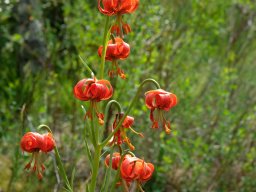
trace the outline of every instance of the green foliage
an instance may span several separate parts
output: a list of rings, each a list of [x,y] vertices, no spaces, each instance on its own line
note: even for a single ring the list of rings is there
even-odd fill
[[[131,25],[133,32],[124,39],[131,45],[131,55],[126,61],[120,61],[120,65],[127,75],[127,80],[115,79],[111,80],[115,88],[115,98],[127,109],[130,100],[136,91],[136,86],[143,80],[150,77],[158,80],[163,88],[177,94],[180,103],[165,116],[172,122],[172,136],[167,136],[159,131],[150,129],[149,110],[144,106],[143,93],[130,115],[135,117],[135,130],[144,132],[145,139],[131,136],[139,156],[144,157],[147,162],[153,161],[156,168],[153,179],[144,186],[146,191],[253,191],[256,187],[255,177],[256,173],[255,166],[256,150],[255,145],[256,133],[256,90],[255,15],[256,7],[254,2],[249,0],[212,1],[188,0],[159,0],[142,1],[137,12],[123,18]],[[0,183],[0,190],[7,190],[9,182],[9,191],[47,191],[54,188],[60,188],[55,175],[54,157],[45,160],[47,168],[43,182],[38,182],[36,178],[24,176],[23,166],[30,158],[21,154],[18,143],[21,136],[25,131],[32,130],[41,123],[47,124],[52,127],[69,176],[75,168],[74,188],[83,191],[89,176],[89,163],[86,157],[82,155],[85,148],[82,136],[84,131],[83,112],[80,108],[81,103],[73,98],[72,89],[78,79],[90,76],[79,59],[78,55],[82,56],[97,75],[99,71],[100,59],[97,54],[98,46],[102,44],[104,18],[97,10],[96,1],[53,1],[11,1],[0,5],[0,56],[1,74],[0,111],[0,134],[1,150],[0,163],[6,165],[5,181]],[[104,173],[100,179],[104,180]],[[106,68],[111,64],[107,62]]]

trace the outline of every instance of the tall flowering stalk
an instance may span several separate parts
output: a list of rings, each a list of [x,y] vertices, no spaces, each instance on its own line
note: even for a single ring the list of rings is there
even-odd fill
[[[123,21],[123,15],[132,13],[137,10],[139,4],[139,0],[98,0],[98,10],[107,17],[105,25],[102,45],[98,49],[98,55],[101,57],[99,77],[96,77],[86,63],[83,61],[87,70],[91,73],[92,77],[84,77],[76,83],[73,89],[73,93],[75,98],[81,101],[89,103],[89,107],[85,110],[84,119],[90,126],[85,128],[90,136],[85,138],[86,155],[90,164],[91,172],[90,178],[86,188],[86,192],[105,191],[113,191],[115,187],[122,186],[125,191],[129,191],[131,185],[135,184],[140,191],[143,191],[143,186],[147,181],[151,179],[155,169],[154,165],[143,158],[139,158],[133,152],[135,148],[129,138],[128,133],[132,132],[142,137],[144,135],[135,131],[132,127],[137,117],[128,116],[138,99],[141,93],[143,86],[148,83],[154,85],[155,89],[145,92],[145,104],[150,110],[150,119],[152,122],[152,128],[157,128],[162,127],[168,135],[171,133],[171,129],[170,122],[165,118],[164,113],[168,111],[177,104],[177,99],[176,95],[160,88],[159,84],[154,79],[145,79],[139,86],[126,111],[122,111],[122,108],[119,102],[115,100],[110,100],[114,93],[112,85],[105,77],[105,61],[112,61],[112,68],[107,73],[110,78],[118,76],[125,80],[126,76],[119,65],[120,60],[124,60],[129,57],[131,48],[128,43],[123,40],[124,36],[131,32],[131,27]],[[29,170],[34,160],[32,171],[36,173],[39,179],[43,178],[42,173],[45,168],[41,162],[39,156],[42,152],[46,153],[54,150],[60,173],[64,181],[66,190],[72,192],[73,190],[73,181],[68,179],[53,136],[49,126],[39,126],[47,129],[48,133],[42,134],[31,132],[26,133],[21,140],[21,149],[26,152],[32,153],[32,158],[25,168]],[[106,171],[104,181],[100,184],[97,180],[100,168],[102,156],[106,156],[105,161]],[[115,107],[119,113],[113,115],[109,112],[111,107]],[[106,138],[104,138],[102,132],[110,130]],[[115,172],[115,178],[110,178],[112,168]],[[108,101],[104,109],[100,103]],[[115,17],[114,22],[110,25],[111,17]],[[108,124],[109,119],[114,122]],[[109,150],[103,152],[107,147]],[[126,63],[122,61],[122,66]],[[114,151],[117,147],[118,151]]]

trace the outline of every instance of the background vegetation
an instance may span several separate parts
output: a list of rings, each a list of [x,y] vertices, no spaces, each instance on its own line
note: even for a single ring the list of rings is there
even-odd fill
[[[154,177],[145,186],[146,191],[158,192],[163,191],[254,191],[256,187],[256,144],[256,19],[256,2],[252,0],[149,0],[145,1],[141,0],[140,7],[133,15],[125,16],[125,20],[132,26],[133,32],[125,39],[132,47],[130,57],[120,64],[127,74],[127,80],[114,79],[112,82],[116,89],[114,98],[121,102],[124,108],[128,107],[129,100],[136,91],[136,85],[147,77],[156,78],[165,89],[175,93],[179,99],[179,103],[167,116],[172,122],[173,131],[171,136],[166,136],[162,131],[152,131],[149,119],[149,112],[143,104],[143,94],[131,114],[136,118],[134,129],[145,132],[145,139],[133,137],[137,155],[153,162],[156,166]],[[89,75],[79,60],[78,55],[82,56],[97,73],[100,61],[96,51],[102,42],[104,18],[97,10],[96,1],[88,0],[2,0],[0,6],[0,88],[0,143],[0,191],[62,191],[55,165],[54,155],[45,158],[47,168],[42,183],[33,176],[28,177],[23,168],[30,156],[21,153],[18,142],[25,131],[33,130],[41,123],[48,124],[53,130],[69,176],[75,166],[76,169],[75,183],[77,191],[82,191],[89,175],[82,134],[84,126],[83,113],[80,107],[81,103],[73,97],[72,89],[77,80]]]

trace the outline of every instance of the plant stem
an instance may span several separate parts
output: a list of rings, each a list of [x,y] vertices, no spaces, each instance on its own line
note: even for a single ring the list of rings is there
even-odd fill
[[[95,136],[97,135],[96,131],[98,131],[98,127],[96,130],[94,125],[95,121],[94,123],[95,108],[95,103],[91,102],[92,107],[91,108],[91,112],[92,116],[91,121],[91,126],[92,138],[92,142],[95,149],[98,143],[98,138]]]
[[[85,67],[90,73],[92,77],[93,79],[94,77],[94,73],[93,72],[88,65],[79,54],[80,61],[81,60]]]
[[[120,37],[123,38],[124,37],[123,33],[122,24],[122,16],[123,15],[119,14],[117,16],[117,21],[120,32]]]
[[[155,88],[160,89],[160,87],[158,83],[153,79],[147,79],[143,81],[138,88],[136,94],[133,98],[127,110],[117,125],[117,126],[111,134],[109,134],[109,136],[100,144],[103,148],[104,147],[117,131],[118,131],[122,124],[124,120],[131,110],[138,98],[141,90],[143,86],[147,83],[152,83],[157,87]]]
[[[73,192],[73,190],[71,186],[67,176],[62,162],[61,159],[60,155],[56,146],[54,148],[55,153],[55,157],[57,161],[57,165],[58,165],[61,177],[63,178],[68,191],[71,192]],[[39,125],[37,129],[39,130],[43,128],[45,128],[48,132],[52,134],[52,132],[49,126],[42,124],[40,125]]]
[[[122,109],[121,110],[121,105],[116,100],[112,100],[108,102],[105,109],[104,116],[104,130],[107,129],[107,120],[109,116],[109,111],[111,106],[114,105],[117,107],[118,113],[121,113]]]
[[[42,124],[38,126],[37,129],[39,130],[43,128],[45,128],[48,132],[52,134],[52,131],[49,126],[45,125],[46,124]]]
[[[63,165],[58,151],[57,147],[54,148],[55,154],[55,155],[57,162],[59,168],[60,174],[64,180],[66,186],[68,191],[71,192],[73,192],[73,190],[70,184],[67,176]]]
[[[93,164],[92,175],[90,186],[90,192],[95,192],[97,178],[99,167],[101,152],[102,149],[100,145],[97,145],[95,149],[94,158]]]
[[[101,57],[100,73],[100,78],[103,79],[104,77],[104,72],[105,60],[107,45],[107,41],[109,37],[110,32],[109,29],[109,24],[110,18],[111,17],[107,16],[106,19],[104,31],[103,44],[103,49]]]

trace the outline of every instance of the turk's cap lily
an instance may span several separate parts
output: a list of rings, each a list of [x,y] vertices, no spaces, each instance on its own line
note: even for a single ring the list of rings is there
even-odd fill
[[[116,152],[114,152],[112,156],[112,169],[116,170],[118,169],[121,158],[121,157],[120,153]],[[109,167],[110,159],[110,154],[108,154],[105,159],[105,164],[108,168]],[[131,157],[131,156],[130,154],[126,154],[123,159],[123,160],[129,157]]]
[[[177,98],[175,94],[171,93],[161,89],[156,89],[158,90],[152,90],[145,93],[145,100],[146,106],[150,109],[161,109],[167,111],[173,107],[177,104]]]
[[[109,81],[103,79],[101,80],[93,79],[89,78],[87,79],[83,79],[78,82],[73,89],[74,95],[77,99],[84,101],[88,101],[89,100],[98,102],[104,100],[106,100],[112,97],[113,91],[113,89]]]
[[[42,145],[43,145],[44,139],[43,135],[40,134],[35,132],[27,132],[22,138],[20,144],[21,149],[26,152],[31,153],[37,151],[39,151],[40,150]]]
[[[115,15],[120,15],[128,13],[132,13],[133,12],[137,9],[139,4],[139,0],[98,0],[98,8],[99,10],[102,14],[110,16]],[[101,6],[101,1],[103,6],[102,8]]]
[[[105,59],[109,61],[117,60],[118,59],[123,60],[127,58],[129,56],[130,52],[130,48],[129,44],[123,41],[124,40],[119,37],[117,37],[112,40],[109,40],[108,43],[106,51],[106,55]],[[100,46],[98,49],[98,54],[100,57],[102,56],[103,46]]]
[[[30,170],[31,168],[31,171],[36,173],[39,180],[43,178],[43,174],[42,173],[44,172],[45,168],[42,162],[41,161],[41,151],[46,153],[52,151],[55,146],[55,142],[53,137],[51,133],[41,134],[34,132],[27,132],[22,138],[20,144],[22,150],[27,152],[32,153],[32,156],[29,162],[30,163],[27,163],[24,169]],[[30,166],[33,164],[33,167]]]
[[[124,180],[128,181],[128,182],[137,180],[138,182],[142,183],[147,181],[151,178],[154,171],[154,165],[150,163],[147,163],[143,160],[136,157],[127,157],[121,164],[121,169],[120,167],[121,176]]]
[[[152,128],[159,128],[159,122],[161,123],[167,135],[171,133],[171,126],[170,122],[165,119],[164,115],[164,111],[169,111],[172,107],[176,106],[177,102],[177,98],[175,94],[171,93],[161,89],[156,89],[158,90],[152,90],[145,93],[145,101],[146,105],[150,110],[150,119],[152,122]]]
[[[45,133],[47,134],[43,134],[44,141],[41,147],[41,151],[43,152],[47,152],[45,153],[52,151],[54,149],[55,145],[55,141],[51,133]]]

